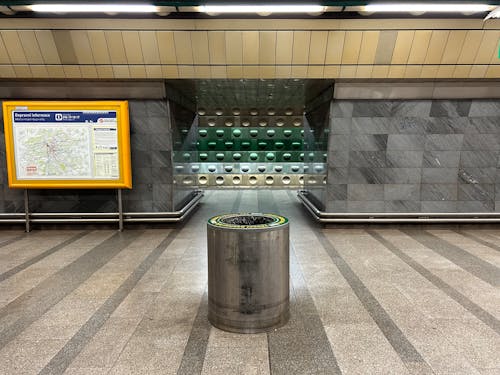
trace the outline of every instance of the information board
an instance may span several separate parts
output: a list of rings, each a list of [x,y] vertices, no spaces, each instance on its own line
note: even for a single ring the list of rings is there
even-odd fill
[[[131,175],[128,106],[128,101],[82,101],[76,102],[30,101],[28,102],[3,102],[3,109],[9,186],[15,188],[131,188]]]

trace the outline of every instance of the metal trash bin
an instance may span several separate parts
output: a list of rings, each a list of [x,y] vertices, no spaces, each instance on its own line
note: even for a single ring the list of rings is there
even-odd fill
[[[208,247],[208,318],[212,325],[223,330],[240,333],[251,333],[264,332],[283,325],[289,320],[289,224],[287,218],[273,214],[247,213],[249,214],[226,214],[209,218],[207,231]]]

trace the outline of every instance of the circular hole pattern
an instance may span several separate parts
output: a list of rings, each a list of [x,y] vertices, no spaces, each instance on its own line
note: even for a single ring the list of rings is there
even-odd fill
[[[232,155],[234,160],[240,160],[242,156],[242,154],[240,153],[235,153]]]
[[[189,153],[185,153],[184,152],[183,157],[185,160],[189,160],[191,156],[191,154]]]
[[[258,115],[258,110],[256,108],[252,108],[251,110],[250,108],[250,113],[253,117],[254,116]]]
[[[267,176],[265,180],[266,184],[268,185],[272,185],[274,182],[274,178],[271,176]]]
[[[266,166],[260,165],[262,166],[258,166],[258,171],[262,173],[266,171]]]
[[[233,115],[237,116],[241,114],[239,113],[241,113],[239,108],[233,108],[232,111]]]
[[[241,124],[243,127],[247,127],[250,126],[250,121],[246,120],[243,120],[241,123]]]
[[[275,133],[276,134],[275,130],[271,129],[268,129],[266,133],[268,137],[274,137]]]
[[[199,156],[200,159],[203,160],[207,160],[208,158],[208,154],[206,153],[200,153]]]
[[[271,152],[268,152],[266,155],[266,159],[270,161],[274,160],[275,158],[275,154]]]
[[[299,172],[300,170],[300,166],[294,165],[291,167],[292,172]]]
[[[227,120],[226,122],[225,120],[225,124],[227,127],[231,127],[233,126],[233,122],[229,120]]]
[[[234,143],[230,141],[227,141],[224,143],[226,148],[229,149],[231,149],[233,147]]]
[[[224,130],[220,129],[217,129],[216,131],[216,135],[219,137],[224,137]]]
[[[276,114],[276,110],[273,108],[269,108],[267,112],[269,114],[267,115],[274,116]]]
[[[241,147],[247,149],[245,148],[249,148],[251,144],[251,143],[247,141],[243,141],[242,143],[241,141]]]
[[[243,166],[241,166],[241,171],[245,173],[248,172],[249,172],[250,169],[249,166],[245,165]]]
[[[217,108],[215,111],[215,113],[217,116],[221,116],[223,114],[223,110],[221,108]]]
[[[283,119],[279,118],[278,120],[277,118],[276,125],[276,126],[280,127],[284,126],[285,123]]]
[[[213,119],[209,119],[208,122],[207,122],[210,127],[214,127],[216,125],[216,121]]]
[[[204,108],[199,108],[198,110],[198,114],[201,116],[205,115],[206,113],[206,112]]]
[[[217,144],[215,141],[211,141],[209,142],[208,143],[208,147],[211,149],[215,149]]]
[[[191,185],[193,182],[192,178],[190,177],[185,177],[183,180],[183,184],[187,185]]]
[[[241,178],[238,176],[234,176],[233,179],[233,184],[238,185],[241,183]]]
[[[205,129],[199,129],[199,131],[198,132],[201,137],[206,137],[208,135],[208,131]]]
[[[322,172],[324,169],[325,168],[321,165],[316,165],[314,168],[315,171],[318,172]]]
[[[253,185],[257,184],[257,180],[258,181],[256,176],[250,176],[249,181],[250,184]]]
[[[251,129],[249,132],[250,136],[253,137],[257,137],[258,135],[258,130],[254,129]]]
[[[234,137],[240,137],[242,133],[240,129],[234,129],[232,133]]]
[[[282,166],[275,166],[274,168],[275,172],[279,173],[282,172],[283,168]]]
[[[291,180],[289,176],[283,176],[282,178],[282,182],[285,186],[286,185],[290,184]]]
[[[288,130],[284,130],[283,133],[285,137],[289,137],[293,134],[292,130],[286,129]]]
[[[299,182],[302,186],[304,184],[304,180],[303,176],[300,176],[299,178]]]
[[[316,184],[317,181],[316,180],[314,177],[310,177],[307,182],[312,185]]]
[[[213,173],[216,172],[216,166],[211,165],[208,167],[208,171]]]
[[[175,170],[179,172],[182,172],[184,170],[184,166],[179,165],[175,167]]]
[[[265,149],[267,146],[267,142],[263,141],[259,141],[261,142],[258,142],[258,147],[261,149]]]
[[[200,170],[200,166],[198,165],[194,165],[191,167],[191,171],[195,173],[196,173]]]
[[[220,161],[224,160],[224,155],[225,157],[224,153],[217,153],[216,155],[216,159]]]
[[[250,159],[254,161],[256,161],[258,158],[258,154],[256,153],[250,153],[249,156]]]
[[[208,178],[205,176],[200,176],[198,180],[199,184],[204,185],[206,185],[208,182]]]
[[[267,126],[268,122],[267,124],[267,120],[263,119],[260,119],[258,125],[259,123],[259,126],[263,127]]]
[[[275,143],[275,148],[280,150],[284,148],[284,143],[280,141],[276,142]]]
[[[217,176],[216,179],[216,184],[218,185],[222,185],[224,182],[224,177],[222,176]]]
[[[291,108],[286,108],[285,110],[285,114],[289,116],[293,115],[293,109]]]
[[[284,153],[283,155],[283,159],[286,160],[290,160],[292,156],[291,153]]]
[[[293,125],[297,127],[301,126],[302,125],[302,121],[299,119],[297,118],[293,120]]]
[[[231,166],[225,166],[224,169],[227,173],[229,173],[233,171],[233,167]]]

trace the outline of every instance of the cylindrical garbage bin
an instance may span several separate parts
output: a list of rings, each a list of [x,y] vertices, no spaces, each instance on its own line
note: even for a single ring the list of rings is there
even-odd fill
[[[284,325],[289,319],[289,224],[286,218],[278,215],[249,213],[250,214],[228,214],[212,217],[208,222],[208,319],[215,327],[228,331],[240,333],[250,333],[263,332]]]

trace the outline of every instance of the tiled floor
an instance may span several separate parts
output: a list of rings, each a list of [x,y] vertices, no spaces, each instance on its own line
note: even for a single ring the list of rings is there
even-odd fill
[[[19,231],[0,231],[0,374],[7,374],[287,374],[500,374],[500,229],[424,229],[385,227],[358,229],[325,229],[314,224],[304,212],[291,191],[209,191],[200,208],[185,225],[169,229],[127,230],[121,233],[110,230],[45,230],[24,234]],[[205,221],[212,214],[231,212],[277,212],[289,217],[291,224],[291,321],[285,326],[268,334],[242,335],[227,333],[211,327],[207,321]]]

